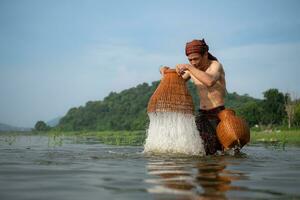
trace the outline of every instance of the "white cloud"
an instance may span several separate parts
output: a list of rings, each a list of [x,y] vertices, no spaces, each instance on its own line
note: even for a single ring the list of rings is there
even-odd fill
[[[88,63],[93,66],[98,66],[94,70],[94,72],[100,75],[98,79],[99,82],[105,83],[104,87],[107,87],[114,91],[117,91],[131,87],[143,82],[151,82],[160,79],[159,69],[160,65],[167,65],[172,67],[181,60],[184,61],[184,56],[180,55],[168,54],[156,52],[148,52],[141,48],[128,45],[130,44],[100,44],[91,46],[85,54],[83,63],[84,62]]]
[[[246,93],[256,97],[262,97],[262,92],[270,88],[277,88],[284,92],[289,91],[293,91],[300,94],[300,80],[296,77],[300,74],[299,61],[300,43],[285,43],[283,44],[258,44],[226,49],[216,52],[224,66],[227,76],[228,87],[229,91],[236,91],[240,93]]]
[[[111,91],[120,91],[135,86],[140,83],[145,82],[151,82],[160,79],[160,75],[158,70],[160,65],[166,65],[173,66],[178,63],[187,62],[185,55],[171,51],[167,53],[163,52],[146,50],[130,43],[118,41],[114,43],[108,40],[108,43],[102,43],[94,44],[82,49],[82,55],[66,60],[61,63],[56,63],[54,67],[52,63],[47,66],[29,71],[24,68],[16,70],[11,69],[2,74],[5,79],[1,79],[7,85],[1,89],[4,93],[0,106],[4,113],[2,117],[2,121],[16,125],[25,126],[33,126],[36,121],[41,119],[47,120],[63,114],[71,107],[81,105],[90,100],[98,100],[103,98]],[[258,97],[262,97],[262,92],[270,88],[277,88],[283,91],[295,92],[299,96],[300,92],[299,89],[300,82],[297,77],[300,72],[298,61],[298,52],[300,52],[300,43],[292,44],[261,44],[244,46],[216,51],[211,53],[217,56],[224,66],[226,73],[228,89],[230,92],[235,91],[242,94],[247,93],[252,96]],[[22,74],[21,77],[15,75]],[[10,110],[5,108],[15,108]]]
[[[81,55],[76,57],[66,59],[62,62],[58,61],[54,63],[43,63],[41,67],[34,67],[29,70],[25,67],[16,69],[12,68],[5,71],[0,75],[6,78],[0,80],[4,83],[0,89],[4,93],[0,103],[0,110],[6,111],[0,114],[1,122],[5,122],[13,125],[26,126],[33,126],[37,120],[48,120],[65,114],[71,107],[83,105],[88,101],[93,100],[99,100],[108,95],[110,91],[120,91],[137,85],[143,82],[151,82],[160,79],[159,68],[160,65],[168,65],[173,66],[181,56],[174,55],[148,52],[138,47],[125,43],[121,42],[117,44],[113,43],[109,44],[94,44],[83,49]]]

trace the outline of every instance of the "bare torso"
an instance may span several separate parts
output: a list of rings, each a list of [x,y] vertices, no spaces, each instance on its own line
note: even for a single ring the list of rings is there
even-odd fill
[[[210,87],[208,87],[197,79],[192,75],[191,76],[192,81],[193,81],[197,88],[198,94],[200,98],[200,109],[207,110],[215,108],[219,106],[223,106],[224,105],[224,101],[226,89],[225,73],[222,66],[219,62],[215,61],[212,61],[210,65],[205,71],[208,74],[216,78],[216,83]]]

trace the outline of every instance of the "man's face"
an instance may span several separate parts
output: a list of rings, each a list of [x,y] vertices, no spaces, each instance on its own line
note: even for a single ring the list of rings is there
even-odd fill
[[[188,55],[188,59],[191,65],[195,66],[193,67],[199,68],[201,65],[203,57],[200,53],[193,53]]]

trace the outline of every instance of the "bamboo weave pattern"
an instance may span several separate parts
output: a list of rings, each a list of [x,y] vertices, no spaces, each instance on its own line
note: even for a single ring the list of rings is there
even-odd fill
[[[176,73],[175,69],[169,69],[164,72],[164,76],[161,81],[157,88],[151,97],[149,101],[147,111],[148,113],[155,112],[177,112],[189,114],[194,114],[194,107],[192,97],[189,92],[186,86],[185,80]]]
[[[246,122],[242,119],[236,116],[234,111],[230,109],[225,109],[218,114],[218,116],[221,121],[218,125],[216,130],[217,132],[218,139],[225,149],[229,149],[238,146],[236,147],[241,148],[250,141],[250,130]]]

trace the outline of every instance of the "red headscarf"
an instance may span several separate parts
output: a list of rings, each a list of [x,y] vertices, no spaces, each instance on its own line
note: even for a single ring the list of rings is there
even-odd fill
[[[185,52],[187,57],[189,54],[196,53],[200,53],[202,55],[206,52],[208,52],[208,57],[210,60],[217,60],[217,58],[211,55],[208,51],[209,50],[209,46],[206,43],[204,39],[200,40],[194,40],[190,42],[186,43],[186,45]]]
[[[206,44],[204,39],[200,40],[194,40],[190,42],[186,43],[186,47],[185,52],[187,56],[192,53],[198,53],[202,54],[207,51],[208,51],[209,48],[207,44]]]

